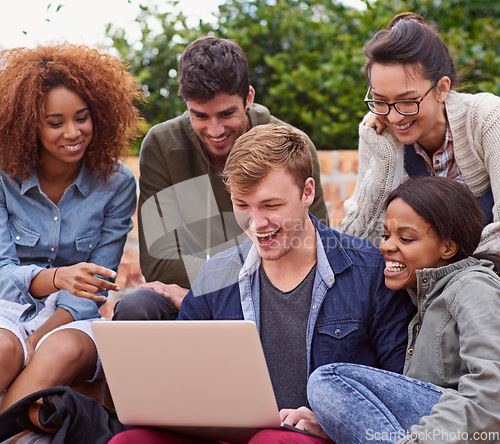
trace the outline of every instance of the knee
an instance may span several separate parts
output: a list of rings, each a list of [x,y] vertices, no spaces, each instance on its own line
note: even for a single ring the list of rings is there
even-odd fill
[[[2,367],[6,368],[6,366],[13,367],[18,367],[24,363],[24,353],[23,348],[19,339],[13,333],[9,332],[8,334],[0,334],[0,362]]]
[[[147,320],[146,314],[149,310],[149,303],[148,296],[155,291],[148,289],[140,289],[124,295],[115,305],[114,309],[113,320]]]
[[[307,399],[314,412],[315,407],[321,402],[318,400],[324,396],[324,387],[323,387],[325,379],[326,367],[330,367],[325,365],[320,367],[313,371],[308,380],[307,385]]]
[[[330,398],[338,396],[334,393],[338,387],[338,383],[342,377],[343,373],[350,364],[338,363],[335,363],[322,366],[313,371],[308,380],[307,387],[307,394],[308,400],[313,410],[324,403],[326,398],[330,399]]]
[[[115,304],[114,313],[112,319],[115,320],[167,320],[176,318],[178,311],[172,303],[163,296],[151,289],[139,289],[125,295]]]
[[[308,387],[315,388],[319,385],[324,385],[325,381],[329,380],[333,377],[337,376],[339,373],[339,368],[342,364],[332,363],[334,364],[327,364],[319,367],[313,371],[309,378],[308,383]]]
[[[78,369],[83,365],[87,365],[89,361],[97,362],[97,351],[92,340],[86,333],[72,329],[66,329],[54,333],[45,339],[36,350],[34,357],[29,364],[38,366],[36,368],[44,369],[56,377],[58,373],[64,374],[71,369]]]

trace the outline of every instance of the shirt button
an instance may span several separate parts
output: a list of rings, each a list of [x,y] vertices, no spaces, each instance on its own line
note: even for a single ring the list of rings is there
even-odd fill
[[[332,282],[333,281],[333,277],[328,277],[328,282]]]
[[[341,330],[337,328],[334,333],[335,333],[335,335],[339,336],[341,334]]]
[[[20,240],[20,236],[16,236],[16,240]]]
[[[246,300],[248,302],[252,301],[251,300],[251,297],[247,297]]]
[[[315,303],[312,308],[315,309],[317,308],[317,306]]]
[[[51,246],[50,251],[54,252],[52,251],[55,251],[54,247],[52,247]]]
[[[58,220],[58,216],[55,216],[54,219],[54,221],[57,221]]]
[[[412,355],[414,351],[411,347],[410,349],[408,349],[407,353],[410,355]]]
[[[52,262],[52,259],[48,258],[50,259],[47,259],[47,262],[50,263]]]
[[[89,246],[89,249],[92,249],[93,245],[91,243]]]

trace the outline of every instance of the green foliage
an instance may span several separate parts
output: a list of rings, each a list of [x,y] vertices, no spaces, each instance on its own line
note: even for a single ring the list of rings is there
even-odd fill
[[[358,122],[365,112],[362,100],[365,90],[364,75],[362,71],[363,61],[358,27],[360,12],[328,1],[277,1],[273,7],[265,0],[244,1],[232,0],[220,7],[222,25],[217,30],[218,36],[235,39],[246,53],[252,72],[252,81],[257,93],[257,101],[269,107],[273,114],[307,132],[319,148],[355,148],[358,144],[355,135]]]
[[[200,36],[209,34],[235,40],[243,49],[248,59],[252,83],[256,90],[256,101],[268,107],[274,115],[307,132],[319,149],[352,149],[357,147],[358,123],[367,111],[363,101],[367,86],[363,69],[362,45],[398,13],[412,10],[424,16],[439,29],[461,75],[463,89],[470,92],[487,91],[500,95],[500,77],[498,69],[500,65],[500,4],[475,0],[364,0],[367,9],[361,10],[344,6],[337,0],[227,0],[219,9],[216,23],[199,23],[194,27],[189,27],[182,13],[160,12],[154,5],[142,6],[137,22],[143,34],[139,42],[129,42],[122,30],[109,27],[108,31],[119,54],[130,63],[130,69],[138,78],[148,96],[148,103],[143,112],[151,125],[172,118],[185,110],[184,104],[177,94],[177,68],[178,58],[188,43]],[[162,4],[171,12],[178,0],[168,0]]]

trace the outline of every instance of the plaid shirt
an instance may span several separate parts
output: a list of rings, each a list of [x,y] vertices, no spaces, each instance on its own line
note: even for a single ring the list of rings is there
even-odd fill
[[[453,146],[453,138],[448,124],[447,124],[444,142],[440,149],[433,154],[432,161],[423,148],[416,142],[413,144],[416,152],[418,154],[423,158],[427,169],[430,174],[450,178],[459,182],[465,184],[460,171],[454,157]]]

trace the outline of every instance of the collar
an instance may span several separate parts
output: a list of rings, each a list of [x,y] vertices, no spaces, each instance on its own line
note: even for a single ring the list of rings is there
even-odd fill
[[[454,278],[464,272],[469,272],[472,267],[476,267],[484,271],[488,269],[493,271],[493,263],[487,260],[469,257],[462,260],[437,268],[426,268],[416,271],[417,275],[417,289],[409,289],[407,290],[414,304],[417,305],[418,298],[422,302],[428,297],[433,289],[443,288]]]
[[[334,231],[321,224],[315,216],[310,213],[308,213],[315,227],[316,235],[317,257],[317,270],[322,280],[328,288],[332,287],[335,281],[335,274],[340,273],[352,265],[352,261],[336,236]],[[245,275],[250,276],[258,270],[261,263],[261,259],[257,249],[248,237],[245,243],[250,242],[251,245],[244,261],[240,274],[240,279]]]
[[[88,196],[91,190],[92,185],[95,180],[94,174],[83,162],[79,173],[77,177],[73,183],[83,196],[86,197]],[[21,182],[21,195],[25,194],[29,190],[36,187],[41,190],[37,173],[35,170],[27,179]]]

